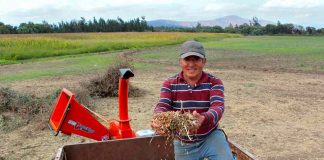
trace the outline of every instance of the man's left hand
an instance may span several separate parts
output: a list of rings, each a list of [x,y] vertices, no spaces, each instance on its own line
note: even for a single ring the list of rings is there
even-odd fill
[[[190,131],[191,133],[195,132],[200,128],[202,124],[205,119],[205,116],[202,115],[195,111],[192,113],[195,118],[197,118],[197,127]]]

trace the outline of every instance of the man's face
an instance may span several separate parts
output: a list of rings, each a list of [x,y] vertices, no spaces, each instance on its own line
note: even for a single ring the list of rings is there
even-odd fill
[[[185,58],[184,59],[180,58],[179,62],[183,72],[185,78],[194,79],[199,79],[201,75],[203,68],[206,62],[206,59],[201,58],[197,56],[189,56]]]

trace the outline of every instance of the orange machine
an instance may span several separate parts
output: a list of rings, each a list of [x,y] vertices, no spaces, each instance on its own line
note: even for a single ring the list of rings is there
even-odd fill
[[[128,69],[120,69],[121,76],[119,82],[119,119],[112,122],[110,122],[100,115],[90,110],[75,100],[73,93],[63,88],[60,94],[49,121],[49,128],[53,131],[55,136],[60,132],[67,134],[75,134],[99,141],[103,141],[110,140],[106,142],[99,142],[68,145],[60,148],[54,159],[61,160],[88,160],[93,158],[103,160],[109,159],[120,160],[129,159],[154,160],[167,159],[174,160],[173,142],[167,141],[167,137],[158,136],[136,137],[134,132],[130,126],[130,119],[128,116],[128,79],[135,75]],[[233,153],[238,160],[254,160],[253,156],[249,153],[245,151],[239,146],[233,142],[229,141]],[[100,118],[106,122],[106,125],[102,125],[95,117],[95,116]],[[164,145],[169,147],[160,147]],[[109,124],[109,128],[105,126]]]
[[[71,133],[99,141],[104,141],[112,139],[117,139],[130,138],[135,137],[135,133],[130,126],[130,119],[128,116],[128,86],[129,78],[135,76],[130,69],[120,69],[121,76],[119,79],[119,119],[109,123],[109,128],[99,122],[93,115],[94,112],[90,110],[86,107],[76,101],[73,93],[64,88],[62,90],[57,101],[49,120],[49,128],[53,131],[55,136],[61,131],[62,133],[70,135]],[[97,116],[102,117],[101,115],[97,114]]]

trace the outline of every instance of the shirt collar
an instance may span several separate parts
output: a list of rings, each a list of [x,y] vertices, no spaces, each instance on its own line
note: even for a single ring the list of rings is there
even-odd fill
[[[202,76],[201,77],[198,81],[196,85],[199,85],[200,84],[208,81],[208,74],[206,72],[202,71]],[[183,71],[181,71],[178,75],[180,82],[185,82],[183,74]]]

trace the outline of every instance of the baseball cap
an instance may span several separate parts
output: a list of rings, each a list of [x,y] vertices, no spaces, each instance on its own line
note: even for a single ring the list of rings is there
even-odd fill
[[[194,41],[190,40],[192,41],[188,41],[184,42],[181,46],[181,49],[180,58],[185,58],[189,56],[197,56],[201,58],[205,58],[205,52],[203,47],[201,43],[196,41]]]

